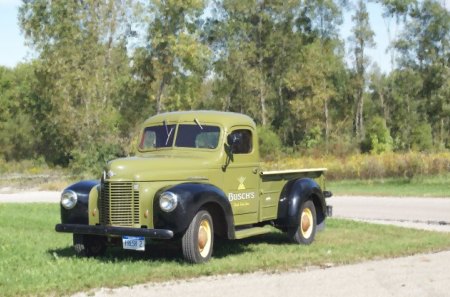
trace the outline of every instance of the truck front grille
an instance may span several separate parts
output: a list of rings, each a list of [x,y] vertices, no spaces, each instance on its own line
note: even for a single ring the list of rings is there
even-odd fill
[[[139,224],[139,191],[133,189],[133,184],[129,182],[108,182],[104,181],[101,186],[101,196],[99,210],[99,215],[100,224],[104,225],[123,226],[131,226]]]

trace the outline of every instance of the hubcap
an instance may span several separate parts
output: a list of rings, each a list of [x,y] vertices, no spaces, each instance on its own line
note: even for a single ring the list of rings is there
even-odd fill
[[[313,216],[311,211],[309,208],[305,208],[302,212],[301,216],[300,229],[303,237],[307,239],[308,238],[311,236],[313,229]]]
[[[208,220],[202,220],[199,227],[198,238],[198,249],[202,257],[206,257],[209,253],[211,246],[211,228]]]

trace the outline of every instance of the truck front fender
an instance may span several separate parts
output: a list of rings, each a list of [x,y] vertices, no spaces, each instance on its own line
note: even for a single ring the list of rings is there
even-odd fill
[[[234,224],[233,215],[230,202],[224,192],[215,186],[210,184],[194,183],[184,183],[162,189],[156,193],[153,206],[154,212],[154,224],[155,228],[168,229],[173,231],[176,237],[182,235],[189,225],[196,214],[201,209],[205,209],[209,211],[213,219],[214,232],[228,239],[234,238]],[[178,199],[178,206],[171,212],[166,212],[162,211],[159,205],[159,195],[165,191],[169,191],[177,195]]]
[[[92,189],[101,183],[97,180],[88,180],[84,181],[81,181],[70,186],[63,191],[70,190],[76,193],[77,197],[77,202],[75,206],[71,209],[66,209],[60,205],[61,219],[62,224],[89,224],[89,216],[88,212],[89,204],[89,195]]]
[[[313,179],[307,178],[300,179],[289,181],[284,187],[281,193],[278,209],[278,218],[275,223],[279,227],[282,229],[291,228],[297,228],[300,221],[300,208],[303,203],[308,200],[312,200],[316,209],[317,219],[317,223],[320,227],[324,222],[326,215],[326,204],[324,196],[320,187]]]

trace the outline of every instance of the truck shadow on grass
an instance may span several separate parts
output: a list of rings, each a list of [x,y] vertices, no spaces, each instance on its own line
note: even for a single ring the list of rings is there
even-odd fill
[[[121,247],[109,247],[104,256],[95,258],[100,261],[108,262],[135,261],[144,261],[185,262],[182,255],[181,245],[180,241],[155,241],[146,245],[146,250],[143,252],[123,250]],[[220,259],[235,255],[246,253],[250,253],[254,250],[254,246],[259,244],[274,245],[281,245],[290,244],[285,234],[273,232],[267,234],[239,240],[229,240],[215,237],[214,246],[213,258]],[[47,250],[47,253],[56,258],[72,258],[77,256],[72,246],[63,248]]]

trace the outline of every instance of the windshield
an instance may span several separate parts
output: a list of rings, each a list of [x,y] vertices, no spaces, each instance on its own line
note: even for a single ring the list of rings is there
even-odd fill
[[[179,124],[177,135],[175,142],[175,147],[190,148],[214,149],[218,146],[220,134],[220,128],[216,126],[193,124]],[[161,125],[159,126],[152,126],[145,129],[140,145],[140,150],[150,150],[160,148],[173,147],[175,131],[175,125]]]
[[[172,147],[173,144],[175,125],[162,125],[158,126],[154,126],[148,127],[145,130],[139,146],[141,150],[146,150],[160,148],[168,147]]]

